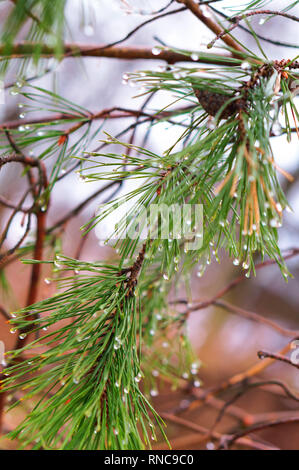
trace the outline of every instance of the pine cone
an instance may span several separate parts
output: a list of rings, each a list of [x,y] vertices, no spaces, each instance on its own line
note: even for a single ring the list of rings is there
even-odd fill
[[[193,87],[194,92],[199,102],[204,110],[210,115],[215,116],[220,109],[227,101],[232,98],[229,96],[216,93],[210,91],[197,89]],[[227,119],[238,110],[237,109],[236,102],[232,102],[226,106],[223,110],[220,116],[221,119]]]

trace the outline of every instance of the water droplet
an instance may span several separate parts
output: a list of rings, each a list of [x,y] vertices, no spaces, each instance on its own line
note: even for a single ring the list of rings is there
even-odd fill
[[[149,334],[152,336],[156,335],[155,334],[155,330],[154,329],[150,329]]]
[[[208,119],[207,124],[206,122],[206,127],[210,130],[214,130],[216,127],[216,123],[214,119]]]
[[[115,383],[115,387],[119,388],[120,386],[119,382],[117,380]]]
[[[245,61],[243,63],[242,61],[241,67],[243,70],[247,70],[251,68],[250,64],[248,63],[250,62]]]
[[[164,280],[169,280],[169,278],[167,274],[165,272],[163,275]]]
[[[193,383],[194,387],[199,388],[201,386],[201,382],[197,380],[196,379]]]
[[[153,398],[154,397],[158,396],[159,393],[158,392],[156,389],[151,389],[150,394]]]
[[[198,61],[199,57],[199,55],[198,54],[194,52],[194,53],[191,54],[191,59],[194,61]]]
[[[262,25],[266,22],[266,18],[261,18],[259,21],[259,25]]]
[[[238,266],[240,263],[239,258],[238,260],[237,258],[233,260],[233,264],[236,266]]]
[[[51,284],[51,280],[49,278],[45,278],[44,281],[47,285]]]
[[[10,331],[11,335],[12,334],[16,333],[17,329],[18,328],[11,328]]]
[[[280,221],[274,218],[270,220],[270,226],[274,228],[278,228],[282,226],[281,225]]]
[[[280,203],[278,203],[277,202],[276,207],[278,211],[278,212],[282,212],[283,208],[282,210],[282,207]]]
[[[282,134],[282,127],[278,121],[276,121],[272,126],[272,130],[271,128],[272,133],[274,136],[278,136]]]
[[[152,54],[155,55],[159,55],[161,52],[161,48],[160,48],[156,46],[152,48]]]
[[[152,374],[154,377],[158,377],[159,375],[159,371],[158,370],[154,370],[153,369]]]
[[[19,94],[19,92],[16,87],[12,87],[10,91],[10,94],[13,96],[15,96]]]
[[[27,334],[26,333],[22,333],[19,335],[19,339],[23,340],[24,339],[26,338]]]
[[[18,131],[20,132],[24,132],[25,131],[25,127],[23,126],[18,126]]]
[[[20,113],[19,116],[20,119],[24,119],[26,115],[25,113]]]
[[[214,450],[215,448],[215,446],[213,442],[208,442],[206,445],[207,450]]]
[[[74,377],[73,380],[74,383],[77,384],[79,383],[79,379],[76,377]]]

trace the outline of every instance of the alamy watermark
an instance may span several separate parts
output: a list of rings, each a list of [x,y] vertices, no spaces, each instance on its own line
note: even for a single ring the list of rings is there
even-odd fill
[[[96,214],[99,221],[95,229],[97,238],[102,242],[109,241],[114,242],[121,239],[128,238],[135,240],[157,239],[180,240],[184,241],[184,247],[185,251],[194,250],[201,248],[203,241],[203,208],[202,204],[150,204],[147,208],[143,205],[134,206],[128,199],[125,203],[112,205],[106,204],[101,204]]]

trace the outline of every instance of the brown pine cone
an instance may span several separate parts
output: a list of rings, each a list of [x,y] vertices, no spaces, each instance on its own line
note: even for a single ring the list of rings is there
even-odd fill
[[[194,92],[200,104],[205,111],[211,116],[215,116],[220,109],[231,97],[229,96],[216,93],[210,91],[197,89],[193,87]],[[227,119],[238,110],[235,101],[227,105],[223,110],[220,116],[221,119]]]

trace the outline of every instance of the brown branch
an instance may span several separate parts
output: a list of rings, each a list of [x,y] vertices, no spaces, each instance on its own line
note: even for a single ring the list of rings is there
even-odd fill
[[[136,60],[140,59],[151,60],[160,60],[172,64],[179,62],[207,63],[230,66],[234,63],[230,60],[234,57],[229,54],[227,55],[221,54],[221,59],[219,58],[220,54],[210,54],[200,57],[194,61],[190,56],[180,53],[165,49],[161,50],[158,55],[154,54],[151,48],[145,47],[135,47],[131,46],[121,47],[109,47],[104,49],[99,45],[73,44],[64,44],[63,58],[72,57],[96,57],[111,58],[127,60]],[[42,57],[53,57],[56,53],[55,48],[45,44],[39,44],[27,42],[21,42],[13,45],[9,52],[10,59],[16,58],[31,57],[38,46],[40,53]],[[4,46],[0,46],[0,55],[6,57],[7,51]]]
[[[164,412],[160,412],[159,415],[164,419],[172,422],[178,425],[183,426],[196,432],[197,433],[206,435],[203,437],[197,436],[197,442],[202,443],[210,438],[208,429],[198,424],[177,416],[171,413]],[[243,440],[240,436],[239,444],[248,447],[255,449],[262,450],[270,450],[270,447],[253,440],[245,438]],[[219,433],[214,431],[212,434],[212,438],[218,441],[222,441],[223,435]],[[271,446],[271,450],[275,449]],[[161,446],[158,447],[161,448]]]
[[[236,28],[243,19],[246,18],[256,15],[266,15],[281,16],[290,19],[294,21],[299,22],[299,18],[293,15],[288,14],[284,12],[267,10],[255,10],[257,11],[252,11],[241,15],[230,18],[230,21],[232,21],[235,23],[223,31],[218,33],[216,37],[208,44],[207,48],[212,48],[215,43],[218,39],[225,39],[225,35],[229,33]]]
[[[260,359],[270,358],[276,361],[280,361],[290,365],[298,369],[299,369],[299,363],[295,363],[293,362],[288,358],[280,354],[277,354],[269,352],[263,350],[259,350],[257,354]]]
[[[251,433],[263,430],[268,428],[277,426],[282,424],[299,423],[299,417],[295,416],[296,417],[289,417],[271,420],[255,424],[243,430],[236,433],[232,436],[227,437],[223,439],[221,444],[219,448],[228,449],[236,441],[246,436]]]
[[[206,308],[216,301],[222,297],[227,293],[236,287],[237,285],[246,280],[249,280],[245,276],[245,274],[243,274],[233,280],[217,293],[213,298],[203,301],[196,305],[189,308],[187,312],[192,312],[192,311],[201,309]],[[282,256],[285,261],[286,260],[298,255],[299,253],[299,248],[292,248],[285,250],[286,254]],[[255,265],[255,269],[256,271],[263,268],[271,265],[276,264],[276,260],[270,259],[262,262]]]
[[[57,229],[59,226],[63,225],[67,222],[72,218],[77,215],[94,199],[102,193],[117,184],[120,184],[121,180],[115,180],[102,187],[96,191],[82,202],[79,204],[57,222],[51,227],[47,229],[47,233],[50,233]]]
[[[146,117],[153,121],[154,120],[161,119],[173,116],[175,113],[183,111],[191,111],[195,106],[189,106],[182,108],[178,108],[172,111],[165,111],[155,114],[151,114],[144,111],[120,107],[113,107],[105,109],[95,113],[90,113],[87,117],[82,119],[82,116],[74,114],[53,113],[51,116],[33,119],[26,119],[22,120],[22,124],[27,125],[31,125],[45,123],[45,124],[61,120],[66,121],[80,119],[80,121],[64,133],[68,135],[76,130],[83,125],[98,119],[117,119],[137,117]],[[0,130],[5,131],[9,129],[14,129],[18,128],[20,124],[19,120],[6,121],[0,126]]]
[[[299,334],[299,331],[286,329],[271,320],[260,315],[254,312],[249,311],[239,307],[237,307],[225,301],[221,300],[217,300],[212,303],[230,312],[234,313],[243,317],[251,320],[265,325],[277,331],[284,336],[290,337],[294,337]]]
[[[233,56],[240,58],[244,53],[244,51],[237,42],[228,35],[227,36],[225,31],[211,18],[205,14],[201,6],[197,4],[194,0],[175,0],[179,3],[182,3],[203,23],[214,33],[218,36],[231,48],[235,50]]]

